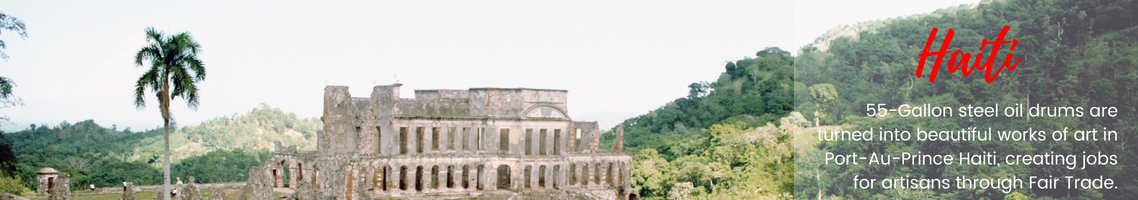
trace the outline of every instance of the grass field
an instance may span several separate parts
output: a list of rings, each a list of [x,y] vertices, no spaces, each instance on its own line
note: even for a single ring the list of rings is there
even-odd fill
[[[123,194],[107,194],[85,195],[80,195],[72,196],[72,200],[118,200]],[[145,192],[141,192],[135,193],[137,200],[150,200],[154,198],[157,192]],[[200,191],[203,198],[210,196],[216,190],[212,189],[205,189]],[[36,200],[47,200],[47,197],[33,197],[29,199]],[[231,196],[233,197],[227,196],[223,199],[229,200],[237,199],[235,195]],[[275,197],[280,197],[282,193],[274,192],[273,195]],[[234,188],[225,188],[232,190],[238,190],[240,189]]]

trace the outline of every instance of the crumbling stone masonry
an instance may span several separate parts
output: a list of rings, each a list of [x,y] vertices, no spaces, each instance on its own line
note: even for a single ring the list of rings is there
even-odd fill
[[[295,146],[284,147],[277,144],[274,157],[267,165],[272,174],[275,187],[296,188],[298,181],[312,184],[321,197],[350,200],[372,198],[424,198],[439,199],[523,196],[527,194],[562,194],[610,199],[629,199],[632,155],[617,151],[599,152],[600,129],[595,122],[575,122],[568,117],[567,90],[515,88],[472,88],[468,90],[415,90],[415,98],[401,98],[398,84],[375,86],[369,98],[351,97],[346,86],[326,86],[324,98],[323,132],[318,133],[317,151],[298,151]]]
[[[272,194],[273,178],[269,170],[260,166],[255,166],[250,168],[248,175],[249,175],[246,184],[242,189],[237,198],[239,200],[250,200],[271,199],[273,198]],[[199,198],[200,194],[198,194]]]
[[[123,182],[123,190],[122,195],[119,200],[136,200],[137,198],[134,191],[134,187],[132,182]]]
[[[178,188],[179,192],[178,191],[177,199],[182,200],[201,200],[206,197],[202,196],[200,191],[196,184],[193,176],[190,176],[187,183]]]
[[[69,185],[70,181],[69,180],[69,174],[60,174],[54,178],[53,185],[50,189],[49,194],[49,200],[70,200],[71,192]]]

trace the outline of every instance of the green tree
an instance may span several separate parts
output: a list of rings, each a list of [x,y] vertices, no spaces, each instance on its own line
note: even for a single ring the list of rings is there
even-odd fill
[[[633,183],[634,191],[639,191],[640,195],[647,197],[661,197],[667,195],[668,188],[674,181],[675,170],[671,164],[666,160],[654,149],[648,148],[639,151],[635,156],[632,169],[631,178]]]
[[[151,60],[150,67],[137,81],[135,89],[135,105],[140,109],[145,108],[144,95],[147,89],[156,94],[159,102],[162,116],[164,120],[164,152],[165,156],[163,164],[163,194],[170,194],[170,173],[169,126],[171,119],[169,108],[171,98],[180,96],[186,100],[189,107],[196,110],[199,104],[198,95],[198,90],[195,84],[205,79],[205,70],[204,65],[197,55],[200,51],[200,44],[194,41],[188,32],[184,32],[166,37],[160,32],[151,27],[146,29],[147,41],[152,43],[138,51],[135,58],[137,66],[143,66],[143,60]],[[164,195],[164,199],[168,200],[169,196]]]
[[[4,178],[4,176],[15,176],[15,166],[17,160],[11,148],[11,144],[5,142],[2,131],[0,134],[0,178]],[[22,104],[20,100],[12,94],[12,87],[16,86],[12,80],[6,77],[0,77],[0,108],[5,108]],[[5,30],[16,32],[22,39],[27,37],[24,23],[16,18],[0,12],[0,33]],[[0,58],[7,60],[8,56],[3,51],[6,47],[4,41],[0,39]],[[8,120],[7,116],[0,117],[0,123]],[[18,182],[18,177],[15,181]]]
[[[827,112],[826,108],[831,107],[839,97],[837,90],[834,85],[826,83],[818,84],[810,87],[810,92],[812,96],[816,101],[815,126],[819,126],[819,118],[823,118],[827,116],[826,112]]]
[[[6,77],[0,77],[0,108],[5,108],[22,104],[19,98],[12,95],[12,88],[15,87],[15,83],[10,79]],[[24,23],[16,18],[0,12],[0,32],[1,34],[4,30],[13,31],[23,39],[27,37]],[[0,58],[7,60],[8,58],[7,54],[3,51],[6,47],[5,42],[0,39]],[[0,117],[0,121],[6,121],[8,117]]]
[[[25,28],[26,28],[25,24],[21,21],[14,17],[7,15],[0,11],[0,34],[4,30],[13,31],[17,33],[21,39],[28,37]],[[0,39],[0,58],[7,60],[8,56],[2,51],[6,47],[4,42]]]

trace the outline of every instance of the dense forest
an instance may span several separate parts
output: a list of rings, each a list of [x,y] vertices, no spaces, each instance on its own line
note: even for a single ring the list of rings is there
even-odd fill
[[[99,187],[115,186],[127,181],[140,185],[161,184],[161,148],[162,132],[161,128],[137,132],[127,129],[120,130],[114,125],[105,128],[90,119],[73,124],[63,122],[56,126],[32,125],[26,130],[10,133],[4,133],[0,139],[0,150],[7,146],[11,155],[0,155],[12,161],[0,162],[4,168],[0,170],[9,177],[1,176],[0,181],[18,182],[30,191],[35,189],[35,172],[44,167],[51,167],[72,176],[72,184],[79,185],[93,184]],[[280,142],[285,145],[296,145],[302,149],[315,150],[315,136],[321,126],[318,118],[299,119],[294,115],[263,104],[247,113],[218,117],[194,126],[177,127],[171,134],[172,157],[171,176],[185,178],[193,175],[198,183],[244,181],[248,168],[255,165],[260,165],[270,157],[274,142]],[[20,194],[22,189],[2,187],[6,192]]]
[[[798,155],[795,197],[807,199],[838,198],[867,198],[1000,199],[1008,198],[1059,199],[1138,199],[1138,162],[1128,159],[1137,157],[1133,135],[1138,129],[1138,100],[1138,92],[1138,18],[1138,2],[1106,0],[1092,1],[1070,0],[1008,0],[987,2],[974,7],[965,6],[943,9],[927,14],[874,22],[853,36],[821,39],[829,44],[804,47],[795,60],[795,80],[810,90],[796,90],[796,108],[809,119],[818,118],[821,125],[841,126],[849,130],[886,129],[915,130],[952,130],[964,127],[993,128],[1003,130],[1059,130],[1066,128],[1073,130],[1110,129],[1120,133],[1119,141],[1100,142],[1008,142],[986,141],[952,142],[825,142],[804,148]],[[955,154],[959,152],[997,152],[1001,154],[1076,154],[1080,152],[1114,154],[1121,158],[1117,165],[1095,166],[1074,169],[1053,165],[1042,166],[930,165],[823,165],[822,152],[872,152],[898,154],[902,151],[929,154]],[[1050,190],[1017,189],[1009,193],[990,189],[906,190],[854,189],[851,181],[856,174],[864,178],[949,178],[961,176],[980,178],[1000,178],[1040,176],[1112,177],[1121,188],[1105,190],[1071,189]],[[932,52],[941,46],[948,28],[955,31],[949,51],[959,49],[972,54],[991,52],[991,44],[983,52],[978,50],[984,40],[994,40],[1004,26],[1010,27],[1006,40],[1016,39],[1019,43],[1013,52],[1005,44],[997,58],[1013,53],[1023,61],[1013,70],[1004,70],[991,84],[984,80],[984,71],[977,71],[968,76],[951,73],[944,67],[933,83],[928,77],[934,62],[948,62],[929,57],[923,72],[916,72],[921,53],[933,27],[938,28]],[[882,103],[893,109],[903,104],[959,107],[968,105],[1005,107],[1014,105],[1087,107],[1096,106],[1112,106],[1119,108],[1117,117],[1095,117],[977,118],[973,117],[923,118],[889,116],[874,118],[866,117],[865,105]],[[925,74],[920,79],[915,73]]]
[[[794,105],[793,58],[787,51],[772,47],[756,53],[755,57],[749,57],[725,64],[725,70],[715,82],[702,82],[689,85],[689,95],[678,99],[646,114],[626,120],[622,124],[626,130],[624,151],[632,153],[634,157],[632,176],[633,187],[644,199],[678,199],[699,198],[722,199],[752,199],[766,197],[789,197],[793,192],[793,160],[790,149],[790,136],[775,128],[791,111]],[[613,136],[610,131],[602,136],[603,147],[611,147]]]

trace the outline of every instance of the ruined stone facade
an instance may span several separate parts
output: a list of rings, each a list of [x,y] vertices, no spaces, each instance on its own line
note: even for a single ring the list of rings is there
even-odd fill
[[[632,158],[628,153],[599,151],[600,130],[595,122],[574,122],[567,116],[567,90],[512,88],[472,88],[468,90],[415,90],[415,98],[400,98],[400,84],[375,86],[369,98],[351,97],[346,86],[326,86],[324,98],[323,131],[318,133],[317,151],[298,151],[295,146],[285,147],[278,145],[268,166],[275,180],[274,186],[294,188],[301,182],[313,184],[320,195],[337,199],[406,198],[448,199],[453,198],[497,198],[533,194],[548,194],[601,199],[627,199],[631,192],[630,181]]]

